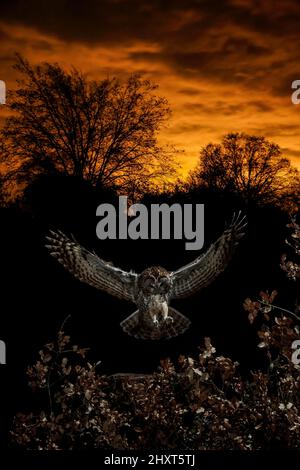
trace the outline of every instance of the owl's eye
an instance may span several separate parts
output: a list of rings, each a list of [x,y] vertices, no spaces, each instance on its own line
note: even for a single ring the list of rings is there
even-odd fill
[[[155,284],[154,279],[150,278],[148,279],[146,279],[144,283],[144,287],[147,289],[152,290],[155,286]]]
[[[159,280],[159,284],[162,289],[164,289],[164,290],[169,288],[169,281],[167,277],[164,277]]]

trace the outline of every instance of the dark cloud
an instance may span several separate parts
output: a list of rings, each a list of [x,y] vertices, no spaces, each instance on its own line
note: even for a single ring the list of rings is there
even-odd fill
[[[203,131],[207,131],[210,130],[210,126],[208,125],[194,124],[196,123],[191,122],[187,123],[184,123],[176,126],[176,132],[181,133],[185,135],[189,133],[195,133],[199,132],[199,134],[200,136]]]
[[[220,115],[231,115],[239,113],[242,109],[240,104],[230,104],[224,101],[215,101],[210,104],[198,103],[188,103],[185,105],[185,109],[195,114],[199,113],[203,114],[204,113],[210,115],[217,112]]]
[[[220,52],[223,54],[237,54],[241,56],[260,56],[265,54],[270,53],[270,49],[260,45],[256,44],[248,39],[243,37],[233,37],[235,38],[230,38],[226,40]]]
[[[292,93],[291,84],[293,80],[300,79],[300,69],[298,57],[300,48],[300,4],[299,0],[112,0],[9,0],[0,2],[0,59],[2,72],[8,73],[8,80],[16,78],[8,72],[15,50],[23,53],[33,64],[42,60],[59,61],[68,68],[71,63],[100,78],[104,75],[125,77],[130,73],[138,71],[159,84],[174,108],[177,124],[169,131],[181,143],[188,133],[188,144],[195,146],[195,142],[215,135],[216,139],[231,126],[248,132],[274,137],[274,141],[281,138],[293,158],[300,156],[292,150],[293,145],[297,148],[298,129],[293,108],[289,119],[286,105]],[[192,113],[198,118],[198,122],[190,122]]]
[[[292,90],[292,82],[295,80],[300,80],[300,64],[298,68],[299,69],[292,72],[286,72],[287,64],[282,64],[282,73],[277,76],[272,85],[272,90],[273,94],[283,97],[287,97],[290,98],[294,90],[293,88]]]
[[[266,58],[266,69],[268,56],[276,52],[276,42],[279,34],[287,42],[300,45],[300,39],[298,33],[300,29],[300,5],[296,0],[285,2],[270,0],[264,2],[227,0],[173,0],[169,2],[160,0],[28,0],[11,0],[1,5],[1,20],[7,23],[17,23],[33,27],[64,40],[95,45],[110,45],[114,47],[120,46],[133,45],[140,41],[158,45],[158,52],[133,52],[130,57],[134,61],[164,62],[182,75],[207,77],[215,80],[236,83],[243,82],[252,86],[260,85],[262,76],[256,84],[252,77],[258,76],[258,69],[263,67],[262,63],[257,63],[258,58]],[[259,35],[263,35],[265,43],[258,39]],[[276,68],[282,69],[282,62]]]
[[[269,112],[274,111],[274,107],[264,101],[260,101],[254,100],[253,101],[249,101],[247,104],[247,106],[254,108],[254,110],[261,112]]]
[[[227,42],[217,50],[197,50],[191,51],[164,49],[158,52],[153,51],[139,52],[134,52],[130,54],[130,58],[134,61],[145,61],[151,63],[161,62],[170,66],[178,74],[193,78],[206,78],[220,83],[225,82],[237,84],[244,83],[246,87],[247,84],[253,88],[260,87],[262,82],[256,80],[257,72],[261,70],[261,65],[255,63],[256,59],[258,55],[268,55],[271,51],[266,48],[244,40],[237,38],[232,44],[230,49]],[[265,77],[269,75],[269,70],[265,68],[264,73]],[[253,54],[254,58],[250,63],[249,56]],[[242,43],[243,47],[238,48],[237,45]]]
[[[173,0],[169,2],[162,0],[87,0],[11,0],[1,4],[1,17],[4,21],[17,22],[29,25],[54,34],[64,39],[97,42],[110,42],[115,43],[121,40],[126,41],[141,39],[158,40],[172,38],[183,39],[198,37],[212,27],[218,28],[220,24],[233,24],[252,30],[264,33],[277,35],[286,32],[291,33],[299,30],[300,20],[296,13],[300,11],[300,6],[296,0],[288,2],[285,7],[284,2],[270,0],[262,2],[234,2],[227,0],[218,1],[208,0]],[[190,13],[188,22],[182,21],[187,12]],[[176,28],[176,20],[180,27]]]
[[[279,137],[283,137],[284,136],[293,139],[294,137],[299,135],[299,131],[300,127],[298,124],[286,124],[280,123],[282,124],[278,125],[275,122],[272,127],[268,126],[270,128],[265,132],[276,141]]]
[[[9,36],[0,26],[0,40],[1,42],[6,40],[10,37]]]
[[[300,158],[300,150],[291,149],[286,147],[282,147],[284,148],[281,148],[283,154],[288,157],[296,157]]]
[[[105,43],[111,43],[115,44],[121,41],[125,43],[134,41],[138,39],[149,40],[157,40],[167,31],[170,21],[180,17],[180,13],[188,8],[196,8],[200,5],[198,1],[188,1],[184,3],[176,0],[171,2],[130,0],[54,0],[50,1],[44,0],[13,0],[1,6],[1,18],[6,21],[17,22],[38,28],[43,31],[54,34],[63,39],[68,40]]]
[[[188,96],[197,96],[201,94],[201,91],[198,90],[194,88],[183,88],[176,91],[179,93]]]

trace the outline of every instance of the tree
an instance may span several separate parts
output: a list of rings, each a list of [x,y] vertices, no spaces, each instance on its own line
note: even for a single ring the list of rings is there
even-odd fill
[[[130,181],[138,179],[146,181],[166,178],[175,172],[174,162],[170,151],[159,147],[157,141],[157,132],[170,114],[166,99],[154,95],[156,86],[136,75],[132,76],[123,85],[116,78],[99,81],[90,81],[78,71],[74,69],[70,72],[63,70],[59,65],[46,63],[33,67],[19,55],[15,67],[23,77],[18,83],[18,87],[9,100],[13,114],[7,121],[1,132],[3,145],[2,154],[2,162],[6,170],[6,179],[28,184],[35,175],[61,173],[90,181],[94,185],[125,187]]]
[[[210,144],[201,150],[200,159],[196,169],[191,172],[189,178],[189,186],[202,186],[215,190],[232,192],[241,195],[246,202],[263,203],[276,203],[280,201],[299,203],[299,172],[293,167],[288,159],[283,157],[279,146],[260,136],[253,136],[242,133],[231,133],[224,137],[221,144]]]

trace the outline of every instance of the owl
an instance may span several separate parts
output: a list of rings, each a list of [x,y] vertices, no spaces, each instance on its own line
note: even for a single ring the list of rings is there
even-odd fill
[[[79,280],[119,298],[133,302],[138,309],[119,324],[127,334],[136,338],[154,340],[166,339],[174,337],[185,332],[190,327],[190,320],[170,305],[170,300],[188,297],[208,285],[224,270],[231,258],[239,241],[243,235],[246,222],[240,212],[233,216],[232,222],[219,238],[209,247],[207,251],[188,264],[176,270],[171,272],[160,266],[149,267],[139,274],[132,271],[128,272],[114,266],[83,247],[73,238],[69,238],[60,231],[50,233],[46,247],[50,250],[50,254],[55,258],[70,272]]]

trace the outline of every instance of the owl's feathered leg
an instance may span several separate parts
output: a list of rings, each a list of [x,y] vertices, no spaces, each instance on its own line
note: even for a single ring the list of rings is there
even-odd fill
[[[174,337],[184,333],[189,327],[191,323],[189,319],[174,308],[169,306],[168,309],[168,316],[164,325],[163,330],[163,337],[167,339]]]

